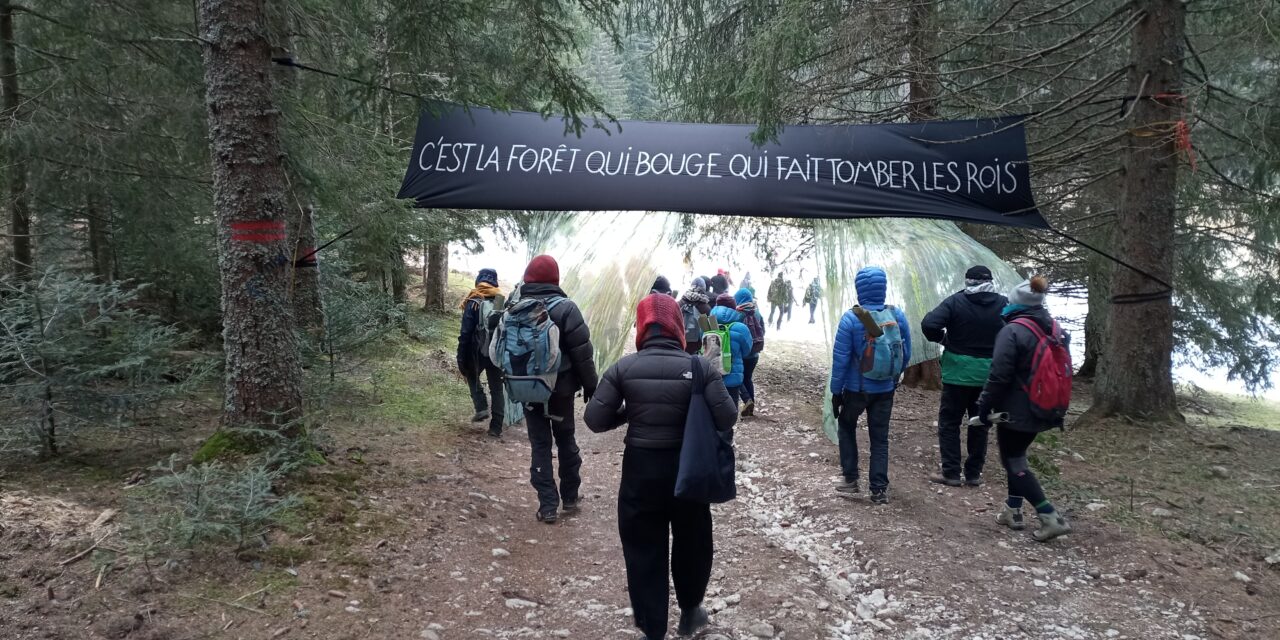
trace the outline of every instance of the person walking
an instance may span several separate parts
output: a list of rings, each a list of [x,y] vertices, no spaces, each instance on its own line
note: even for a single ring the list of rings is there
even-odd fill
[[[730,431],[738,413],[718,369],[702,358],[692,357],[685,352],[683,318],[676,302],[664,295],[649,295],[637,306],[637,353],[626,356],[606,371],[595,394],[585,408],[584,421],[597,434],[627,424],[618,499],[618,526],[635,624],[649,640],[662,640],[668,628],[669,574],[681,612],[677,630],[680,635],[689,635],[709,624],[708,614],[702,606],[712,569],[713,555],[712,517],[709,505],[674,497],[685,425],[693,390],[691,366],[701,367],[705,398],[717,430]]]
[[[803,303],[809,307],[810,311],[810,317],[809,324],[816,324],[815,314],[817,307],[822,296],[822,289],[819,282],[819,279],[816,275],[807,288],[803,298]]]
[[[725,384],[736,405],[744,400],[743,384],[746,358],[752,351],[753,339],[750,330],[744,323],[745,317],[737,308],[735,298],[728,294],[722,294],[716,300],[716,306],[712,309],[710,314],[720,325],[728,327],[732,369],[723,375]]]
[[[743,316],[741,321],[748,329],[752,338],[751,350],[744,354],[743,369],[742,398],[743,398],[742,417],[750,417],[754,415],[756,397],[754,383],[754,374],[764,347],[764,339],[767,325],[754,299],[754,293],[744,285],[735,295],[736,310]]]
[[[730,283],[726,274],[722,268],[717,275],[711,277],[708,283],[711,292],[713,296],[717,296],[726,294],[730,288]]]
[[[786,280],[784,290],[786,295],[786,299],[784,307],[786,315],[786,320],[789,324],[791,320],[793,307],[795,303],[794,287],[792,281]],[[780,330],[782,318],[780,314],[778,327]]]
[[[782,272],[779,272],[771,283],[767,293],[767,300],[770,306],[770,314],[767,320],[768,324],[773,325],[775,312],[777,313],[777,329],[781,328],[784,313],[784,309],[788,306],[788,285]]]
[[[869,437],[869,486],[871,502],[878,504],[887,504],[889,484],[888,471],[889,448],[888,437],[895,393],[906,365],[911,360],[911,341],[907,318],[901,310],[885,304],[888,277],[882,268],[871,266],[859,271],[855,278],[855,287],[860,305],[843,313],[834,342],[830,386],[832,393],[832,410],[837,419],[837,431],[843,482],[837,485],[836,491],[846,495],[859,493],[859,462],[856,429],[859,416],[866,412]]]
[[[931,482],[953,486],[981,486],[990,428],[980,424],[970,424],[967,429],[967,457],[961,467],[960,426],[966,414],[971,418],[977,416],[976,406],[989,373],[996,336],[1004,326],[1002,311],[1008,301],[1004,296],[996,292],[991,271],[987,266],[975,265],[965,272],[965,289],[946,298],[921,321],[921,328],[925,339],[945,346],[941,361],[943,386],[937,424],[941,470],[928,478]]]
[[[564,513],[573,513],[579,509],[580,470],[582,461],[575,438],[574,394],[581,389],[584,401],[589,401],[596,389],[598,381],[589,329],[579,308],[559,286],[560,277],[558,264],[550,255],[538,255],[528,265],[518,292],[520,299],[535,298],[544,300],[549,306],[548,317],[558,328],[561,365],[551,397],[545,405],[526,405],[525,415],[531,447],[530,481],[538,496],[539,505],[536,518],[550,525],[558,520],[557,508],[563,504]],[[560,484],[558,488],[553,474],[552,444],[557,448]]]
[[[659,275],[656,278],[651,288],[651,293],[660,293],[674,298],[675,296],[668,279],[664,276]]]
[[[697,277],[693,281],[689,289],[680,297],[679,306],[683,316],[685,329],[685,351],[690,354],[697,354],[701,349],[701,342],[703,333],[701,318],[709,314],[711,310],[711,300],[705,278]]]
[[[489,340],[493,327],[490,320],[500,304],[501,292],[498,285],[498,274],[494,269],[484,268],[479,271],[472,290],[462,302],[463,315],[459,335],[456,359],[459,370],[467,381],[475,412],[471,422],[489,422],[488,435],[494,438],[501,437],[505,414],[502,371],[490,360],[488,354]],[[481,379],[482,374],[487,381],[493,405],[485,395]]]
[[[1046,497],[1027,460],[1027,451],[1040,433],[1064,425],[1062,416],[1048,419],[1033,405],[1029,391],[1032,376],[1043,362],[1037,355],[1043,339],[1055,342],[1068,351],[1070,339],[1043,305],[1048,285],[1046,277],[1038,275],[1019,284],[1011,293],[1003,314],[1006,324],[996,337],[990,373],[975,410],[983,423],[990,426],[993,412],[1007,415],[997,426],[997,441],[1000,457],[1008,478],[1008,495],[1003,509],[997,516],[997,522],[1014,530],[1024,530],[1022,506],[1028,500],[1035,509],[1041,527],[1032,536],[1043,543],[1071,532],[1071,526]]]

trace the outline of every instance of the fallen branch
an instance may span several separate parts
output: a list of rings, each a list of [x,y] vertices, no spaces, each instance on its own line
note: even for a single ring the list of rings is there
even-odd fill
[[[75,555],[60,562],[58,566],[66,566],[81,560],[86,557],[98,548],[98,544],[96,543],[86,549],[76,554]]]

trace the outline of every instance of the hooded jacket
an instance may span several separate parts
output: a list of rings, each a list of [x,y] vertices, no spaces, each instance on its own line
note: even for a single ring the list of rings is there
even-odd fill
[[[463,314],[458,341],[457,362],[459,369],[464,375],[471,376],[481,371],[482,367],[488,365],[487,345],[482,345],[477,342],[480,319],[481,302],[485,299],[491,299],[497,296],[498,276],[495,270],[486,268],[480,270],[475,281],[476,286],[463,303]],[[494,295],[483,295],[487,293]]]
[[[1026,389],[1030,382],[1033,357],[1038,340],[1033,331],[1012,321],[1019,318],[1030,318],[1048,335],[1052,330],[1054,319],[1042,305],[1014,311],[1004,319],[1008,322],[996,337],[990,373],[978,403],[987,412],[1008,412],[1010,421],[1003,426],[1022,432],[1036,433],[1063,426],[1063,421],[1042,422],[1032,417],[1030,400]],[[1069,349],[1070,335],[1063,330],[1061,336],[1065,346]]]
[[[1005,324],[1000,312],[1007,303],[1006,297],[993,291],[976,293],[961,291],[950,296],[925,316],[921,323],[922,334],[930,341],[942,344],[945,348],[942,363],[943,383],[980,388],[986,382],[996,337]]]
[[[753,340],[750,331],[743,322],[745,316],[735,308],[723,306],[717,306],[711,310],[711,316],[715,318],[720,325],[730,325],[729,330],[732,354],[732,363],[731,372],[724,375],[724,384],[728,387],[737,387],[742,385],[745,371],[744,358],[750,355],[753,344]]]
[[[762,334],[761,339],[763,342],[763,334],[767,328],[767,324],[764,319],[754,298],[754,292],[744,286],[735,294],[734,298],[737,310],[742,314],[745,320],[747,314],[753,314]],[[759,358],[761,352],[757,351],[753,353],[749,352],[744,355],[745,359],[754,360]],[[752,351],[758,347],[763,350],[763,346],[756,345],[753,337]]]
[[[580,389],[588,396],[594,393],[599,380],[594,360],[594,348],[591,342],[589,329],[579,308],[558,285],[541,283],[527,283],[520,286],[520,296],[544,299],[562,297],[567,299],[550,310],[550,318],[560,331],[560,348],[564,361],[553,393],[560,396],[571,395]]]
[[[893,391],[897,385],[897,381],[887,380],[871,380],[864,378],[861,372],[861,358],[866,346],[865,328],[851,309],[841,316],[834,342],[830,384],[833,394],[845,391],[872,393],[885,393]],[[887,275],[880,267],[867,267],[859,271],[855,279],[855,285],[860,305],[869,311],[880,311],[886,309]],[[902,333],[904,363],[909,363],[912,355],[910,327],[904,313],[895,307],[892,311]]]
[[[731,429],[737,418],[737,410],[720,375],[705,358],[690,355],[683,351],[682,330],[679,325],[679,312],[673,304],[653,304],[651,297],[645,299],[638,310],[638,352],[624,357],[606,371],[595,394],[585,408],[584,421],[593,432],[604,432],[625,424],[629,426],[624,442],[629,446],[645,448],[678,449],[682,444],[687,413],[693,392],[691,367],[700,366],[704,385],[703,393],[717,428],[723,431]]]

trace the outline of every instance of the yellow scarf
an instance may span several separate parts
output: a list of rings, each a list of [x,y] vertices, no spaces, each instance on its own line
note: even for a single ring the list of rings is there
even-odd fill
[[[468,301],[475,299],[491,298],[496,296],[501,295],[501,289],[486,282],[479,282],[471,291],[461,303],[461,308],[465,308]]]

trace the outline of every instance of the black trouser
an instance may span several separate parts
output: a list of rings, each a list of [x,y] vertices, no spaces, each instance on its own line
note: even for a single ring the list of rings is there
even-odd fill
[[[889,447],[888,437],[895,392],[869,394],[845,390],[837,428],[838,444],[843,475],[847,482],[856,482],[859,476],[859,460],[856,433],[857,420],[863,412],[867,413],[870,452],[869,457],[869,488],[874,491],[887,489],[889,484],[888,475]]]
[[[667,630],[669,596],[668,571],[674,584],[678,604],[682,610],[690,610],[702,603],[710,577],[713,555],[712,519],[709,505],[673,497],[680,454],[680,449],[645,449],[629,445],[625,448],[618,502],[618,524],[627,573],[628,590],[636,624],[649,638],[663,638]]]
[[[975,417],[978,411],[977,402],[984,388],[948,384],[944,383],[938,417],[938,434],[942,474],[949,478],[959,478],[962,472],[961,459],[960,426],[966,417]],[[987,451],[989,430],[986,425],[972,425],[967,427],[967,444],[968,456],[963,465],[963,473],[966,478],[974,479],[981,476]]]
[[[1008,476],[1008,495],[1016,497],[1022,497],[1034,506],[1042,504],[1046,499],[1038,480],[1029,467],[1029,463],[1026,457],[1029,448],[1039,434],[1020,431],[1001,425],[997,429],[998,446],[1002,463]]]
[[[581,458],[575,439],[574,397],[570,395],[553,395],[545,408],[541,405],[527,405],[525,412],[531,449],[530,483],[538,494],[540,513],[554,512],[562,502],[576,502],[579,498]],[[558,491],[553,472],[552,446],[553,441],[558,451],[560,485]],[[561,419],[557,421],[549,420],[548,413]]]
[[[492,405],[490,405],[481,385],[480,372],[467,377],[468,384],[476,413],[488,410],[490,414],[489,430],[494,433],[500,433],[505,419],[505,403],[503,383],[503,374],[500,368],[495,366],[486,358],[480,358],[479,367],[486,378],[492,400]]]

